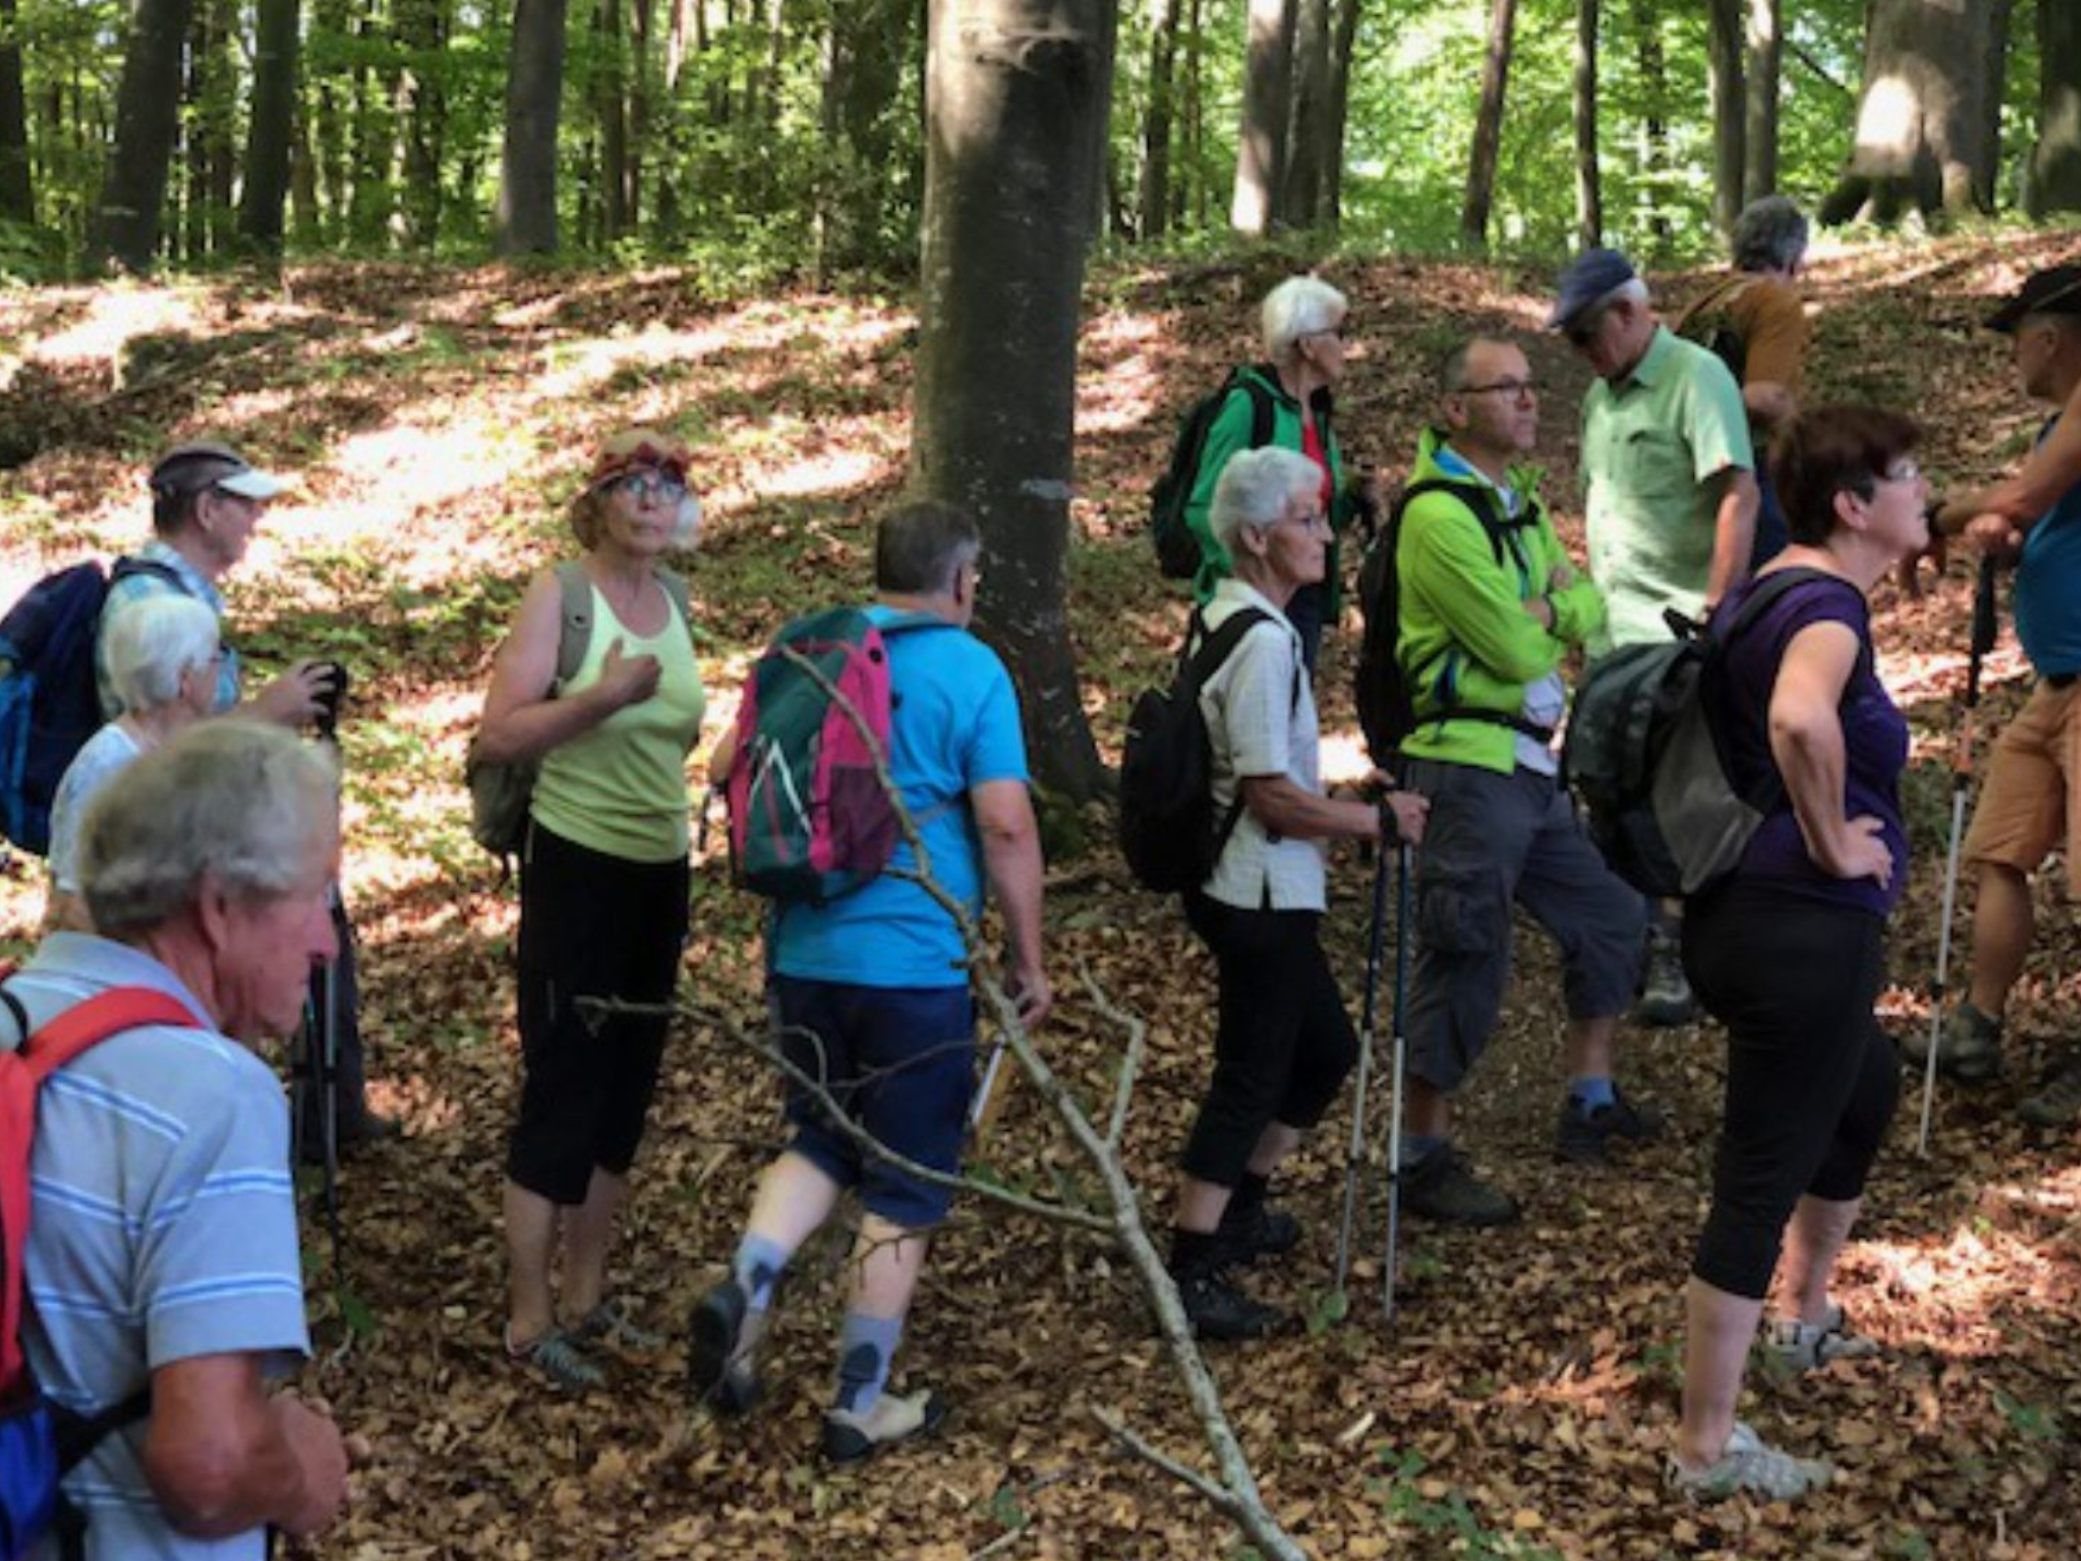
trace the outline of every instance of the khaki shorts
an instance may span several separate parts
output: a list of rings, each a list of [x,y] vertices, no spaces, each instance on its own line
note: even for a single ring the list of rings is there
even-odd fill
[[[2081,859],[2081,689],[2081,684],[2055,689],[2042,681],[1995,743],[1963,850],[1969,863],[1993,862],[2026,874],[2035,873],[2054,849],[2066,845],[2070,867]]]

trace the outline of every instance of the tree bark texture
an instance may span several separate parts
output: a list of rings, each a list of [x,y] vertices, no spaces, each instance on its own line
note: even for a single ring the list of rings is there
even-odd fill
[[[1649,226],[1653,247],[1659,253],[1667,252],[1672,240],[1672,230],[1665,204],[1671,193],[1671,160],[1667,119],[1669,95],[1665,49],[1660,29],[1661,15],[1653,0],[1634,0],[1633,20],[1638,30],[1638,59],[1643,107],[1640,131],[1640,164],[1648,192]]]
[[[1150,0],[1149,13],[1151,31],[1148,105],[1145,113],[1140,198],[1140,235],[1145,241],[1161,237],[1167,226],[1170,207],[1171,153],[1174,114],[1176,42],[1181,16],[1181,0]]]
[[[1347,133],[1352,65],[1363,0],[1336,0],[1336,18],[1332,44],[1327,163],[1323,178],[1321,225],[1334,232],[1341,224],[1341,190]]]
[[[1747,102],[1744,88],[1745,0],[1709,0],[1707,16],[1708,64],[1715,159],[1714,220],[1723,239],[1730,238],[1742,206],[1745,174]]]
[[[1303,229],[1314,229],[1323,222],[1326,175],[1332,152],[1329,144],[1332,130],[1331,95],[1332,0],[1297,0],[1292,99],[1282,217],[1289,225]]]
[[[1746,126],[1743,183],[1744,205],[1776,192],[1782,44],[1781,0],[1746,0],[1746,59],[1745,66]]]
[[[88,247],[91,259],[140,275],[150,270],[158,243],[181,94],[184,42],[192,20],[193,0],[137,0],[126,36],[125,57],[118,90],[115,140]]]
[[[1974,208],[1976,176],[1991,152],[1985,145],[1986,64],[1992,43],[1992,0],[1871,0],[1863,75],[1852,154],[1841,180],[1820,209],[1824,224],[1859,219],[1891,224],[1911,209],[1927,214],[1965,212]]]
[[[2081,211],[2081,7],[2068,0],[2039,0],[2037,15],[2040,63],[2037,134],[2028,188],[2031,214],[2038,217],[2056,211]]]
[[[496,222],[498,251],[505,255],[553,252],[557,246],[557,135],[566,40],[566,0],[517,0],[506,100],[507,112]]]
[[[394,0],[393,10],[403,55],[394,105],[403,178],[398,232],[406,249],[430,249],[437,242],[444,196],[441,174],[446,144],[447,107],[442,60],[451,24],[449,0]]]
[[[1974,157],[1973,178],[1973,200],[1978,209],[1991,212],[1997,208],[2002,140],[2001,122],[2006,82],[2010,24],[2015,0],[1990,0],[1985,47],[1981,62],[1982,84],[1980,95],[1981,126]]]
[[[1585,249],[1603,245],[1601,174],[1598,146],[1598,38],[1601,0],[1577,0],[1573,92],[1577,224],[1576,231],[1578,246]]]
[[[290,184],[298,60],[300,0],[257,0],[251,111],[239,219],[239,237],[246,247],[264,255],[279,255],[283,249],[284,207]]]
[[[17,31],[17,10],[15,0],[0,0],[0,218],[34,226],[35,203],[28,137],[26,99],[22,54]]]
[[[1282,218],[1279,203],[1284,180],[1292,69],[1292,38],[1296,9],[1295,0],[1248,0],[1242,116],[1230,216],[1231,226],[1238,233],[1261,236]]]
[[[1498,159],[1514,34],[1516,0],[1492,0],[1481,87],[1460,224],[1462,240],[1473,250],[1485,249]]]
[[[628,134],[620,0],[597,0],[594,16],[596,54],[591,93],[599,125],[600,147],[600,187],[604,238],[611,242],[629,231],[628,186]]]
[[[1073,451],[1076,355],[1085,254],[1097,205],[1118,16],[1110,0],[931,0],[927,49],[927,134],[920,346],[916,360],[914,482],[921,492],[959,506],[978,520],[988,561],[977,626],[1004,656],[1018,686],[1033,770],[1043,783],[1079,801],[1094,794],[1104,774],[1083,713],[1064,603]]]

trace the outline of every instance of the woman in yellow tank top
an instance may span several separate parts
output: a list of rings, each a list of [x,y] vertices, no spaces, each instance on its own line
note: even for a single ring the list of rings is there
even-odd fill
[[[662,1018],[621,1017],[595,1030],[576,1009],[589,996],[658,1004],[670,998],[679,967],[688,914],[689,808],[684,759],[697,738],[705,700],[684,611],[685,585],[660,567],[667,548],[688,546],[696,508],[686,488],[687,452],[677,439],[640,427],[617,435],[598,451],[588,485],[570,509],[590,593],[587,642],[575,673],[559,686],[556,675],[565,614],[563,587],[552,569],[535,577],[496,661],[476,751],[493,761],[540,761],[521,869],[518,1001],[524,1073],[518,1117],[510,1142],[504,1203],[510,1291],[505,1348],[569,1388],[603,1382],[599,1349],[660,1345],[605,1296],[605,1260],[659,1069],[666,1027]],[[552,1291],[552,1263],[562,1247],[562,1295]]]

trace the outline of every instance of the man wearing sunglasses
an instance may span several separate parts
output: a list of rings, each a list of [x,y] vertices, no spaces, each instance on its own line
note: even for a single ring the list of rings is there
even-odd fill
[[[1759,500],[1749,423],[1740,388],[1718,356],[1663,327],[1652,308],[1646,286],[1622,253],[1602,248],[1585,251],[1562,273],[1548,327],[1561,332],[1597,376],[1584,400],[1581,453],[1590,572],[1606,598],[1607,623],[1586,642],[1592,659],[1621,646],[1669,638],[1668,610],[1699,622],[1749,570]],[[1673,915],[1665,913],[1651,931],[1647,978],[1636,1017],[1650,1025],[1687,1023],[1695,1008],[1678,952]]]

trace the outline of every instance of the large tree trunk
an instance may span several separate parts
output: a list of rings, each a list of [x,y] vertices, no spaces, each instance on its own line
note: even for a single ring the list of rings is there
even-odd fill
[[[502,255],[553,252],[557,246],[557,139],[565,49],[566,0],[517,0],[506,100],[507,112],[496,222],[496,247]]]
[[[2055,211],[2081,211],[2081,7],[2068,0],[2039,0],[2037,13],[2040,65],[2037,134],[2028,189],[2031,214],[2039,217]]]
[[[1975,207],[1975,180],[1984,165],[1986,65],[1993,38],[1992,0],[1872,0],[1869,12],[1862,87],[1852,154],[1840,182],[1820,208],[1824,224],[1859,219],[1891,224],[1912,208],[1926,215],[1966,213]]]
[[[1336,0],[1336,19],[1332,46],[1327,163],[1323,178],[1322,225],[1333,231],[1340,226],[1342,175],[1345,159],[1352,65],[1363,0]]]
[[[32,227],[35,221],[35,206],[27,127],[26,99],[22,55],[17,32],[16,0],[0,0],[0,217]]]
[[[1779,106],[1782,47],[1781,0],[1746,0],[1746,125],[1743,188],[1744,204],[1777,192]]]
[[[159,241],[168,172],[174,146],[186,35],[192,18],[192,0],[136,0],[127,33],[124,63],[118,92],[115,140],[90,237],[89,256],[95,264],[110,263],[138,275],[150,270]]]
[[[1247,235],[1262,235],[1281,219],[1280,198],[1284,182],[1292,68],[1292,42],[1297,0],[1249,0],[1242,115],[1230,217],[1232,229]]]
[[[1481,88],[1460,223],[1462,241],[1475,250],[1485,249],[1506,99],[1508,75],[1514,37],[1516,0],[1492,0]]]
[[[1140,237],[1146,241],[1163,235],[1169,214],[1176,37],[1181,17],[1181,0],[1149,0],[1151,43],[1148,105],[1144,121],[1144,146],[1140,196]]]
[[[1294,53],[1294,80],[1282,217],[1289,225],[1308,230],[1323,223],[1328,166],[1332,156],[1331,65],[1332,0],[1298,0]]]
[[[1004,656],[1018,685],[1034,771],[1043,783],[1081,801],[1101,785],[1104,773],[1083,713],[1064,603],[1081,285],[1097,195],[1110,95],[1116,14],[1110,0],[931,0],[927,56],[927,150],[920,345],[916,361],[914,477],[919,490],[969,511],[983,530],[988,567],[978,626]]]
[[[1598,39],[1600,0],[1577,0],[1573,93],[1573,117],[1576,180],[1577,236],[1579,248],[1597,247],[1603,244],[1603,223],[1600,162],[1598,147]]]
[[[240,239],[247,248],[265,255],[279,255],[283,248],[284,206],[290,183],[297,74],[300,0],[258,0],[251,111],[239,221]]]
[[[1714,184],[1714,219],[1722,238],[1730,238],[1743,203],[1747,104],[1744,86],[1744,0],[1709,0],[1707,22],[1710,98],[1714,124],[1715,179]]]

